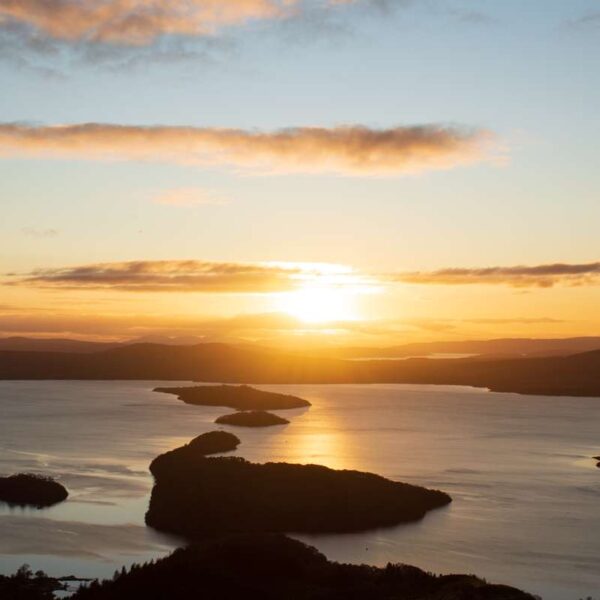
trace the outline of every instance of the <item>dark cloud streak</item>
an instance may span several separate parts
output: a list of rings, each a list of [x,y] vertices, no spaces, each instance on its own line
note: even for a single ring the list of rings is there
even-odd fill
[[[295,285],[294,278],[305,272],[300,268],[258,264],[210,262],[193,260],[181,261],[136,261],[116,263],[106,263],[54,269],[40,269],[21,277],[11,274],[8,284],[60,289],[109,289],[132,292],[194,292],[217,293],[260,293],[292,290]]]
[[[575,286],[600,283],[600,261],[590,263],[576,264],[558,263],[534,266],[520,266],[473,268],[451,268],[434,271],[405,273],[396,274],[387,277],[388,281],[428,285],[432,284],[445,285],[472,285],[476,284],[491,285],[506,285],[516,287],[531,287],[548,288],[558,284]]]

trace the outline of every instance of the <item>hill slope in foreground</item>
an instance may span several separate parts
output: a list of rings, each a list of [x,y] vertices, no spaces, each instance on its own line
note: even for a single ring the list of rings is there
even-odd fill
[[[491,585],[471,575],[436,576],[406,565],[389,565],[384,568],[340,564],[329,561],[314,548],[281,535],[245,535],[209,541],[199,545],[177,550],[170,556],[148,565],[133,568],[112,580],[83,589],[74,595],[73,600],[129,600],[133,599],[154,600],[200,598],[281,600],[388,600],[393,599],[430,600],[534,600],[533,596],[507,586]]]
[[[600,396],[600,350],[567,356],[512,359],[426,359],[349,361],[218,344],[202,344],[188,347],[150,344],[139,344],[93,353],[21,352],[8,351],[0,352],[0,379],[72,379],[109,380],[128,379],[151,380],[188,380],[231,383],[401,383],[463,385],[487,388],[496,391],[541,395]]]

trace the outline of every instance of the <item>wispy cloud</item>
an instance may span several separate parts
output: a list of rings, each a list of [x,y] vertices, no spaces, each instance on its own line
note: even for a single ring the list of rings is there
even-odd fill
[[[423,125],[378,129],[357,125],[328,128],[320,127],[289,128],[270,132],[237,129],[157,126],[130,126],[92,123],[72,125],[38,126],[10,123],[0,125],[0,156],[41,156],[97,160],[141,160],[185,164],[228,166],[263,172],[333,173],[361,175],[395,175],[433,169],[444,169],[475,162],[498,158],[498,147],[492,134],[486,131],[454,126]]]
[[[0,0],[0,22],[8,26],[21,25],[51,39],[79,42],[83,41],[135,46],[151,44],[159,37],[168,35],[199,36],[213,35],[225,28],[239,26],[255,21],[287,18],[296,14],[312,3],[303,0],[83,0]],[[320,4],[327,6],[342,6],[360,0],[319,0]]]
[[[104,313],[100,310],[93,313],[83,313],[79,311],[38,309],[18,307],[11,311],[0,306],[0,335],[73,336],[120,339],[142,336],[182,336],[188,339],[192,336],[203,342],[235,342],[252,341],[264,344],[281,344],[293,346],[312,345],[322,346],[334,343],[355,343],[373,345],[405,343],[412,340],[442,336],[446,338],[481,333],[481,327],[491,326],[490,332],[501,325],[503,332],[508,325],[528,328],[566,323],[557,319],[542,318],[486,319],[390,319],[345,321],[341,320],[325,323],[306,323],[290,315],[278,312],[260,313],[245,313],[230,317],[209,318],[199,315],[128,313]],[[332,338],[331,331],[335,331],[337,335]]]
[[[162,192],[154,197],[154,202],[158,204],[177,207],[191,207],[203,205],[223,205],[228,204],[228,200],[220,194],[214,191],[201,188],[191,187],[193,188],[178,188]]]
[[[250,313],[224,318],[211,318],[189,315],[173,315],[90,313],[42,310],[21,310],[17,312],[3,312],[0,306],[0,335],[55,336],[82,336],[94,338],[127,338],[151,335],[180,336],[195,336],[206,342],[229,342],[258,341],[270,343],[279,340],[299,342],[298,334],[302,333],[301,340],[306,336],[314,335],[329,344],[327,333],[332,329],[345,334],[372,335],[370,326],[356,322],[314,323],[307,324],[292,316],[281,313]],[[388,326],[386,333],[391,333]]]
[[[600,27],[600,11],[594,11],[592,12],[588,12],[576,18],[570,20],[566,22],[566,25],[571,28],[577,29],[578,28],[587,28],[596,29]]]
[[[533,318],[529,317],[516,317],[512,318],[481,318],[461,319],[456,322],[464,323],[483,324],[490,325],[519,324],[526,325],[549,324],[555,324],[568,322],[566,320],[546,317]]]
[[[600,261],[591,263],[575,264],[560,263],[532,266],[517,266],[474,268],[452,268],[430,271],[394,274],[386,277],[388,281],[418,284],[458,285],[480,284],[487,285],[506,285],[516,287],[536,287],[547,288],[557,285],[575,285],[596,284],[600,283]]]
[[[41,287],[83,289],[112,289],[126,291],[140,291],[236,293],[283,291],[293,288],[293,277],[302,274],[301,268],[292,266],[288,267],[256,264],[209,262],[190,260],[188,261],[138,261],[115,263],[107,263],[52,269],[42,269],[34,271],[23,277],[16,277],[11,283],[18,285],[31,285]]]
[[[328,285],[356,285],[356,280],[346,269],[336,265],[313,263],[248,263],[214,262],[194,260],[172,260],[168,261],[136,261],[96,264],[50,269],[39,269],[23,275],[9,273],[5,284],[17,286],[21,285],[59,289],[108,289],[132,292],[194,292],[217,293],[260,293],[289,291],[307,282],[318,281]]]
[[[494,25],[498,23],[496,19],[488,14],[481,11],[475,10],[451,8],[447,9],[448,14],[460,22],[471,25],[480,26],[485,26]]]
[[[50,238],[55,237],[59,235],[59,230],[52,228],[41,228],[29,227],[25,227],[21,230],[24,235],[31,237],[38,238]]]
[[[361,294],[402,283],[425,285],[503,285],[520,288],[549,288],[556,285],[575,286],[600,284],[600,262],[577,264],[560,263],[534,266],[514,266],[475,268],[452,268],[429,271],[376,274],[357,271],[347,266],[323,263],[292,263],[278,262],[258,263],[216,262],[196,260],[164,260],[160,261],[136,261],[105,263],[60,268],[38,269],[28,273],[10,273],[5,276],[5,285],[38,287],[60,289],[108,289],[135,292],[263,293],[291,291],[305,285],[344,288]]]

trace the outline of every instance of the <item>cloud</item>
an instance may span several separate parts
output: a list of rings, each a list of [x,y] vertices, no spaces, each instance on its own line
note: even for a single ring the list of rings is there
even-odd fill
[[[189,260],[173,260],[169,261],[135,261],[97,264],[51,269],[39,269],[24,275],[8,274],[7,285],[27,285],[37,287],[61,289],[109,289],[132,292],[194,292],[217,293],[255,293],[282,292],[294,289],[307,280],[320,279],[337,285],[344,284],[341,273],[336,274],[335,266],[298,263],[236,263]],[[348,284],[355,281],[348,276]]]
[[[86,42],[133,46],[150,45],[160,37],[178,35],[191,37],[213,35],[225,28],[239,26],[256,21],[288,18],[302,11],[305,5],[312,4],[302,0],[0,0],[0,23],[8,27],[22,26],[37,34],[51,39],[72,42]],[[333,7],[352,3],[358,0],[319,0],[319,4]]]
[[[157,261],[136,261],[104,263],[59,268],[37,269],[26,274],[10,273],[5,275],[4,286],[25,286],[61,290],[110,290],[130,292],[168,292],[229,293],[243,294],[288,292],[296,290],[306,285],[313,285],[334,289],[343,289],[357,293],[369,293],[373,288],[374,280],[356,273],[346,266],[324,263],[296,263],[276,262],[254,263],[218,262],[195,260],[161,260]]]
[[[502,324],[520,324],[524,325],[537,324],[555,324],[568,322],[566,320],[546,317],[535,318],[521,317],[515,317],[513,318],[481,318],[461,319],[457,321],[462,323],[485,324],[495,325]]]
[[[84,313],[67,309],[51,310],[23,308],[18,312],[3,312],[0,308],[0,335],[19,336],[54,337],[73,336],[108,340],[155,336],[186,337],[189,341],[193,336],[200,342],[238,342],[258,339],[271,341],[281,338],[294,338],[300,333],[326,334],[331,329],[348,333],[372,334],[370,326],[359,322],[313,323],[307,324],[292,316],[282,313],[246,313],[231,317],[217,318],[190,315],[172,314],[168,315],[137,313]],[[390,335],[390,328],[386,327],[385,333]]]
[[[462,23],[477,26],[486,26],[498,24],[498,20],[494,17],[487,13],[477,10],[461,8],[455,8],[449,7],[442,10],[455,19]]]
[[[55,229],[51,228],[43,228],[25,227],[21,230],[24,235],[36,238],[50,238],[55,237],[59,235],[59,231]]]
[[[227,199],[213,191],[200,188],[178,188],[162,192],[154,197],[155,204],[179,207],[192,207],[202,205],[223,205],[228,203]]]
[[[106,43],[70,42],[46,37],[28,27],[16,24],[2,23],[0,18],[0,61],[6,62],[20,69],[31,70],[47,78],[63,80],[69,77],[73,69],[88,65],[100,66],[116,73],[125,70],[145,69],[151,64],[168,64],[171,69],[180,64],[186,64],[186,74],[190,73],[189,69],[223,68],[223,59],[230,58],[236,47],[234,39],[228,36],[192,38],[179,37],[165,38],[151,45],[126,46]]]
[[[575,19],[570,20],[566,22],[567,26],[575,29],[582,28],[590,28],[595,29],[600,27],[600,12],[596,11],[597,12],[589,12]]]
[[[90,123],[86,124],[45,126],[6,123],[0,125],[0,157],[33,156],[97,160],[140,160],[173,163],[237,167],[268,172],[328,173],[371,175],[395,175],[431,169],[443,169],[494,158],[491,154],[494,136],[486,131],[458,127],[431,125],[404,126],[386,129],[374,129],[357,125],[328,128],[318,127],[291,128],[268,132],[236,129],[156,126],[132,126]]]
[[[558,263],[545,265],[474,268],[451,268],[431,271],[378,274],[362,273],[346,266],[323,263],[292,263],[278,262],[258,263],[216,262],[196,260],[160,260],[104,263],[58,268],[38,269],[24,274],[10,273],[5,276],[5,285],[61,289],[108,289],[131,292],[193,292],[216,293],[268,293],[293,291],[304,285],[311,285],[340,288],[361,293],[400,283],[427,285],[503,285],[521,288],[547,288],[557,285],[579,286],[600,284],[600,262],[577,264]]]
[[[558,263],[534,266],[519,266],[476,268],[472,269],[464,268],[452,268],[426,272],[401,273],[386,277],[388,281],[418,284],[465,285],[475,284],[492,285],[506,285],[514,287],[536,287],[547,288],[557,285],[577,285],[596,284],[600,283],[600,261],[591,263],[575,264]]]

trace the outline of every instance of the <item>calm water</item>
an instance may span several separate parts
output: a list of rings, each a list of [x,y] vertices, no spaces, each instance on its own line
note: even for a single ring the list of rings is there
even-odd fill
[[[435,572],[473,572],[492,581],[516,585],[550,600],[574,600],[589,595],[600,598],[600,471],[590,457],[600,453],[600,400],[590,399],[529,397],[489,393],[468,388],[394,385],[259,386],[299,395],[313,402],[311,409],[280,412],[293,421],[288,426],[256,431],[231,428],[243,440],[238,453],[255,461],[278,460],[319,463],[335,467],[374,471],[390,478],[444,489],[455,499],[449,507],[430,513],[422,522],[358,535],[300,537],[337,561],[377,563],[407,562]],[[146,468],[153,457],[215,427],[212,420],[229,410],[188,406],[171,396],[151,392],[160,382],[71,382],[0,382],[0,473],[35,471],[58,476],[71,492],[68,502],[47,510],[14,510],[0,504],[0,572],[11,572],[24,562],[55,575],[108,576],[119,566],[168,553],[179,542],[144,528],[143,517],[152,483]]]

